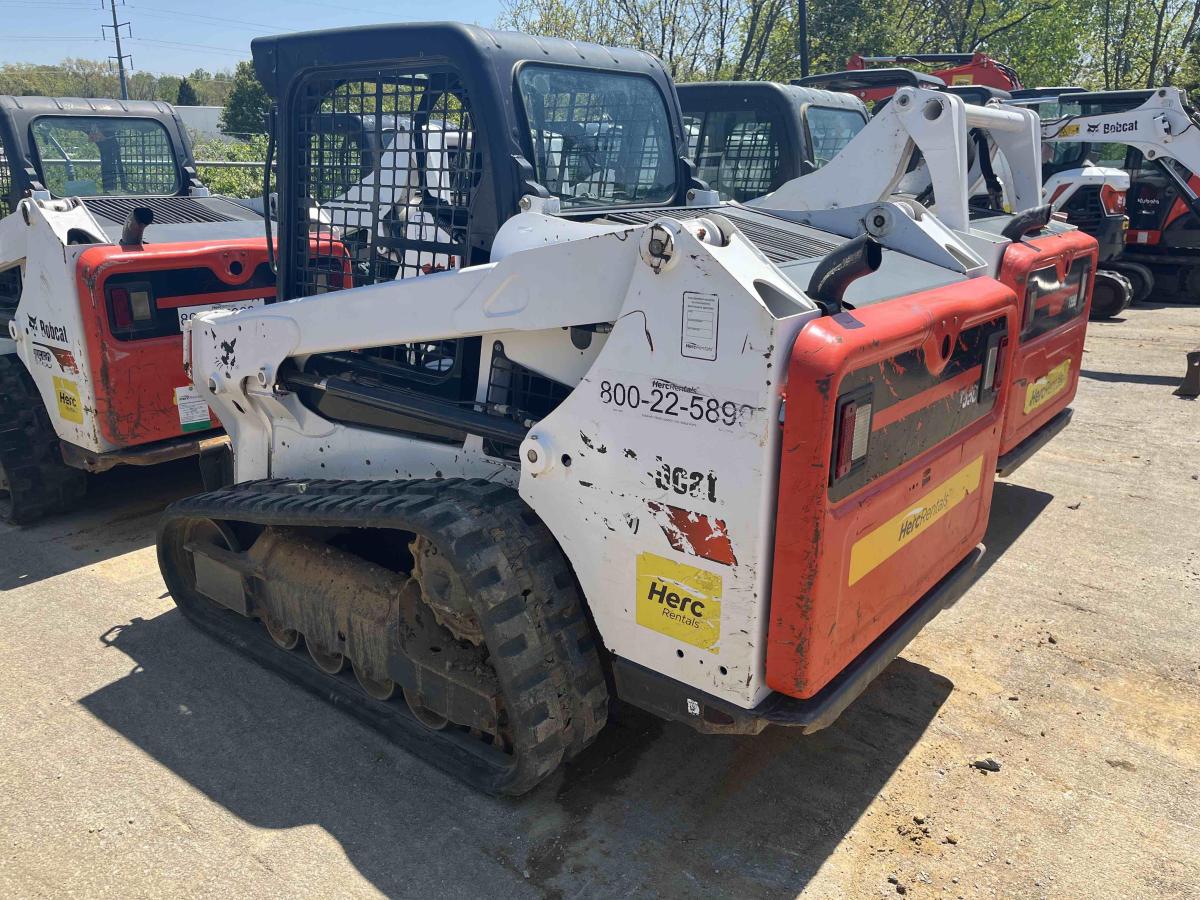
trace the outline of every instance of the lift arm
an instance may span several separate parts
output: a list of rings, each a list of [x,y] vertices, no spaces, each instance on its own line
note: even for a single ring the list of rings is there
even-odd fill
[[[909,87],[898,90],[894,98],[836,157],[817,171],[791,180],[772,193],[750,203],[777,210],[813,210],[836,209],[882,201],[891,196],[907,172],[915,149],[920,149],[934,189],[938,218],[953,231],[969,231],[969,201],[972,188],[967,156],[971,129],[985,130],[1008,163],[1012,183],[1008,186],[1014,210],[1020,211],[1037,207],[1041,202],[1039,119],[1033,111],[1014,107],[977,106],[964,103],[959,97],[940,91]]]

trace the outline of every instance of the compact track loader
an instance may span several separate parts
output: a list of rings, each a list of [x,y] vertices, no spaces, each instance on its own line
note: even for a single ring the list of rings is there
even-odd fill
[[[261,218],[233,202],[210,196],[197,177],[186,133],[171,107],[163,103],[0,96],[0,516],[21,524],[70,507],[85,493],[85,474],[121,464],[145,465],[215,450],[225,443],[205,401],[195,393],[181,364],[181,326],[198,312],[219,305],[242,308],[259,304],[275,293]]]
[[[1057,316],[1082,312],[1094,249],[1063,234],[1052,261],[1023,238],[1039,221],[1000,234],[967,230],[964,158],[948,152],[943,215],[961,214],[957,230],[912,203],[888,199],[787,208],[782,185],[775,210],[724,202],[694,176],[674,87],[659,60],[639,52],[446,24],[373,26],[254,40],[255,69],[274,100],[280,195],[278,300],[257,310],[199,313],[185,329],[185,349],[196,386],[232,436],[234,482],[169,507],[159,528],[159,565],[176,604],[200,628],[351,713],[417,754],[488,792],[522,794],[588,745],[604,726],[613,696],[708,733],[757,733],[771,723],[811,732],[830,724],[931,618],[964,591],[980,553],[1008,409],[1017,402],[1009,375],[1027,310],[995,271],[1021,271]],[[339,139],[337,119],[346,114],[407,119],[411,144],[388,171]],[[347,186],[372,180],[371,202],[351,213],[368,246],[355,251],[354,287],[334,291],[309,249],[344,239]],[[1023,116],[972,111],[955,98],[945,109],[960,147],[970,121],[1008,127]],[[438,172],[424,143],[432,125],[459,132]],[[378,188],[410,180],[399,209]]]
[[[1010,379],[1027,401],[1009,407],[1002,446],[1001,471],[1007,476],[1068,424],[1082,356],[1096,261],[1096,243],[1086,235],[1045,221],[1037,119],[1030,111],[995,109],[1008,94],[981,84],[947,88],[912,70],[894,69],[810,76],[805,83],[831,86],[837,91],[762,83],[682,85],[678,90],[686,121],[694,123],[695,137],[689,132],[703,175],[715,174],[723,196],[782,211],[861,204],[891,198],[933,210],[943,222],[968,240],[1020,237],[1020,246],[993,257],[991,273],[1014,289],[1023,305],[1023,322]],[[867,125],[863,103],[844,91],[864,77],[887,78],[895,91]],[[765,186],[786,181],[788,186],[773,197]],[[819,157],[808,146],[821,140],[829,149]]]

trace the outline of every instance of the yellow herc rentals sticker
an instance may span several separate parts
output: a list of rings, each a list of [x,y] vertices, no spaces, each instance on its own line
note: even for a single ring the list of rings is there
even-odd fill
[[[890,520],[878,526],[854,544],[851,551],[848,584],[852,586],[929,528],[934,523],[955,507],[980,486],[984,458],[980,456],[947,480]]]
[[[1028,385],[1024,405],[1024,413],[1028,414],[1040,407],[1065,390],[1069,381],[1071,360],[1067,359],[1053,369],[1041,378]]]
[[[83,424],[83,412],[81,399],[76,382],[57,376],[53,376],[53,385],[60,415],[66,420],[78,424]]]
[[[723,583],[721,575],[645,552],[637,557],[636,590],[636,624],[716,654],[720,637],[720,617]]]

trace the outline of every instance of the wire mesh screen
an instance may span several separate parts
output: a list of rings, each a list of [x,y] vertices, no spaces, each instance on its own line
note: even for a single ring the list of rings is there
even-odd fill
[[[688,118],[689,148],[697,164],[697,176],[718,192],[723,200],[746,201],[762,195],[776,187],[781,163],[781,147],[772,121],[759,118],[755,110],[713,111],[694,114]]]
[[[0,142],[0,218],[12,212],[10,196],[12,192],[12,177],[11,168],[2,142]]]
[[[317,243],[317,255],[335,255],[341,247],[352,261],[353,285],[362,286],[464,266],[469,245],[470,209],[482,170],[481,151],[474,146],[472,118],[468,98],[457,76],[451,71],[387,70],[336,78],[311,78],[306,84],[294,147],[298,189],[295,199],[294,282],[291,296],[307,296],[324,289],[307,247],[310,235]]]
[[[819,168],[834,158],[866,125],[866,117],[859,110],[814,106],[808,106],[805,115],[812,163],[815,168]]]
[[[675,196],[677,173],[670,122],[665,104],[653,82],[636,76],[541,66],[524,66],[517,79],[530,129],[537,180],[568,207],[667,202]]]
[[[32,127],[43,183],[55,196],[161,196],[179,194],[179,169],[175,148],[165,127],[154,120],[104,117],[56,116],[36,119]]]
[[[453,70],[432,67],[419,70],[396,68],[314,75],[304,85],[291,152],[295,175],[290,202],[291,254],[289,297],[312,296],[345,287],[369,285],[459,268],[471,262],[471,211],[483,172],[482,148],[476,142],[470,104],[465,88]],[[457,384],[466,374],[462,341],[444,341],[371,348],[342,356],[361,359],[372,372],[384,370],[441,393],[465,398],[473,394],[474,384]],[[330,260],[344,260],[349,276],[344,278]]]

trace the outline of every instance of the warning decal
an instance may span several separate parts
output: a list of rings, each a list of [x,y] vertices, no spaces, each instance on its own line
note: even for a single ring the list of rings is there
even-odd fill
[[[1067,359],[1053,369],[1041,378],[1028,385],[1024,405],[1024,413],[1028,414],[1045,404],[1066,389],[1069,379],[1071,360]]]
[[[78,424],[83,424],[83,409],[78,387],[76,382],[55,375],[52,381],[60,415],[66,420]]]
[[[690,358],[706,360],[716,360],[719,322],[719,299],[717,295],[689,291],[683,293],[681,355]]]
[[[649,553],[640,553],[637,559],[636,588],[636,623],[677,640],[715,653],[719,653],[721,598],[724,583],[720,575]]]
[[[983,457],[980,456],[947,480],[888,521],[877,527],[853,545],[850,556],[848,584],[853,585],[927,530],[935,522],[960,503],[981,485]]]
[[[212,426],[210,410],[206,401],[191,386],[175,387],[174,394],[182,431],[185,433],[210,429]]]

